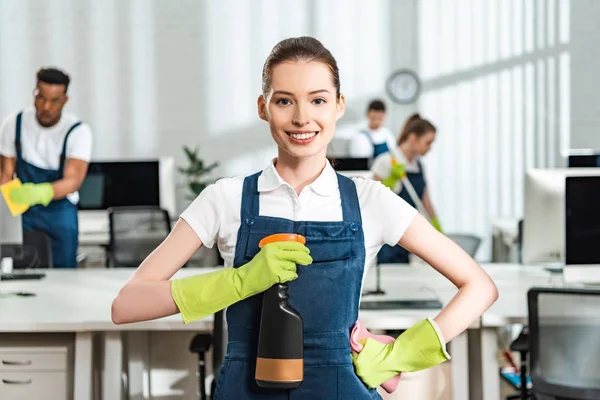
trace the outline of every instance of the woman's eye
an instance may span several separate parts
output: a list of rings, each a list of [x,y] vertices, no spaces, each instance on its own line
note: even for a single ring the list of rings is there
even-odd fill
[[[276,101],[276,104],[281,105],[289,105],[290,103],[291,102],[287,99],[280,99]]]
[[[315,99],[313,102],[318,105],[324,104],[326,101],[323,99]]]

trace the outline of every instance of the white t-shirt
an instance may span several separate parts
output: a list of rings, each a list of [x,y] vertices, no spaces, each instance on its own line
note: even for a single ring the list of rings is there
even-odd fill
[[[39,168],[54,170],[58,170],[64,141],[67,132],[73,124],[79,121],[74,115],[63,113],[58,123],[48,128],[41,126],[37,120],[34,107],[23,110],[21,130],[21,136],[22,156],[25,161]],[[92,133],[89,126],[82,123],[68,137],[66,151],[66,158],[74,158],[89,162],[91,158],[92,148]],[[15,138],[16,134],[16,118],[18,113],[14,113],[4,120],[0,128],[0,155],[12,158],[16,158]],[[79,201],[78,192],[73,192],[66,197],[74,204]]]
[[[391,173],[392,161],[392,156],[389,152],[387,153],[381,154],[375,158],[371,166],[371,171],[375,177],[376,176],[382,180],[388,178]],[[401,149],[397,150],[399,160],[395,160],[400,164],[404,164],[406,172],[412,172],[417,173],[421,171],[418,161],[420,157],[416,157],[409,163]],[[402,186],[401,181],[398,181],[392,190],[396,193],[400,193]]]
[[[258,180],[259,202],[260,215],[284,218],[296,221],[343,221],[341,201],[336,173],[328,162],[318,179],[303,189],[299,196],[295,193],[294,189],[279,176],[272,162],[263,171]],[[222,179],[206,188],[181,215],[196,233],[204,245],[210,248],[217,244],[226,266],[233,266],[238,232],[240,225],[240,215],[243,184],[244,177]],[[360,206],[365,242],[365,276],[368,269],[376,260],[377,254],[383,244],[396,245],[417,213],[415,209],[379,182],[361,178],[352,178],[356,186]]]
[[[396,141],[394,135],[387,127],[383,126],[380,127],[376,130],[372,130],[366,125],[350,140],[348,151],[349,157],[358,158],[369,158],[373,157],[374,151],[374,145],[383,143],[387,143],[388,148],[392,148],[396,146]],[[369,138],[364,132],[366,132],[372,137],[372,143]]]

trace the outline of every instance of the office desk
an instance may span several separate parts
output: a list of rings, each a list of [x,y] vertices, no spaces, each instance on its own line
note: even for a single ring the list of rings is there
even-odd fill
[[[104,247],[108,245],[110,240],[110,235],[108,231],[105,232],[101,231],[96,232],[90,231],[79,232],[78,240],[80,246],[93,246]]]
[[[499,338],[499,329],[511,324],[527,324],[528,311],[527,304],[527,293],[530,288],[536,286],[556,286],[560,278],[553,276],[541,266],[528,266],[516,264],[488,264],[483,266],[497,285],[499,292],[499,299],[481,317],[481,328],[477,331],[471,331],[469,338],[469,345],[475,354],[470,354],[470,364],[480,363],[480,367],[473,366],[470,370],[480,375],[471,376],[471,381],[477,384],[473,389],[476,393],[474,397],[487,400],[500,400],[500,384],[499,367],[497,354]]]
[[[104,340],[103,393],[106,399],[118,399],[120,395],[122,363],[122,331],[185,331],[208,332],[212,329],[212,318],[207,318],[184,326],[178,315],[147,322],[115,326],[111,321],[110,308],[112,301],[133,270],[127,269],[83,269],[79,270],[48,270],[46,278],[40,281],[13,281],[0,283],[0,292],[12,292],[21,290],[36,292],[36,297],[12,297],[0,299],[0,332],[74,332],[76,337],[75,350],[75,399],[87,400],[92,398],[92,333],[101,332]],[[430,299],[437,297],[445,306],[456,293],[456,288],[442,276],[426,265],[404,266],[389,265],[381,268],[382,286],[387,293],[379,299],[416,298]],[[488,380],[482,385],[487,390],[498,382],[498,371],[495,367],[493,378],[488,376],[489,364],[483,364],[480,372],[478,363],[469,363],[467,333],[451,341],[453,387],[454,399],[468,399],[469,386],[478,385],[477,376],[481,376]],[[440,310],[371,310],[360,312],[359,317],[367,328],[397,330],[406,329],[428,316],[435,316]],[[485,269],[497,280],[501,294],[513,293],[515,299],[521,293],[524,299],[527,285],[544,281],[544,276],[539,270],[521,270],[519,266],[503,265],[484,265]],[[142,340],[132,354],[141,370],[134,372],[130,378],[134,386],[140,386],[144,364],[144,345]],[[489,318],[497,323],[512,312],[510,306],[503,306],[499,303],[490,310]],[[365,281],[364,290],[375,288],[375,269],[371,269]],[[177,277],[203,272],[208,272],[214,269],[186,269],[179,270]],[[479,334],[479,320],[470,327],[471,335],[488,339],[486,334]],[[481,349],[476,353],[480,360],[486,360],[492,349]],[[523,278],[518,291],[510,292],[510,285],[514,284],[516,278]],[[475,399],[495,399],[500,393],[497,385],[495,394]],[[377,296],[364,296],[362,300],[371,300]],[[526,308],[516,318],[526,315]],[[492,350],[497,348],[495,341]]]
[[[142,323],[116,326],[111,321],[111,303],[125,281],[133,271],[128,269],[118,270],[91,269],[75,270],[64,270],[58,269],[44,271],[48,274],[45,279],[35,281],[31,280],[0,282],[0,333],[23,332],[63,332],[75,334],[74,398],[78,400],[91,400],[93,383],[92,378],[93,369],[92,358],[92,337],[94,332],[103,332],[104,347],[103,374],[103,394],[105,399],[120,399],[122,350],[121,331],[187,331],[210,332],[212,328],[212,318],[207,318],[184,326],[179,315]],[[29,297],[6,296],[17,291],[33,292],[37,296]],[[142,357],[144,349],[140,347],[133,355]],[[191,270],[179,272],[180,277],[196,272]]]

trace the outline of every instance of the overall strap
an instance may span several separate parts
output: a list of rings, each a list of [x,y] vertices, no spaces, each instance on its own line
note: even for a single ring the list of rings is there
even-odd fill
[[[17,115],[16,120],[15,138],[15,142],[16,154],[17,160],[22,159],[22,151],[21,138],[22,116],[23,112],[21,112]]]
[[[337,174],[343,213],[343,220],[351,222],[362,223],[359,202],[355,184],[350,178]]]
[[[67,141],[72,131],[82,124],[81,120],[78,122],[74,123],[66,133],[60,157],[59,166],[59,170],[61,170],[64,168],[64,164],[66,160],[66,155]]]
[[[259,214],[259,202],[258,183],[258,179],[262,172],[258,172],[245,178],[244,181],[242,193],[241,214],[242,220],[249,217],[258,216]]]

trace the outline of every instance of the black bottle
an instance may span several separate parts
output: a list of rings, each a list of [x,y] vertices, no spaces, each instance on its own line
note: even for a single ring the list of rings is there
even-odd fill
[[[266,388],[281,389],[292,389],[301,385],[303,378],[303,322],[301,316],[288,303],[288,284],[277,284],[264,292],[255,376],[258,386]]]

